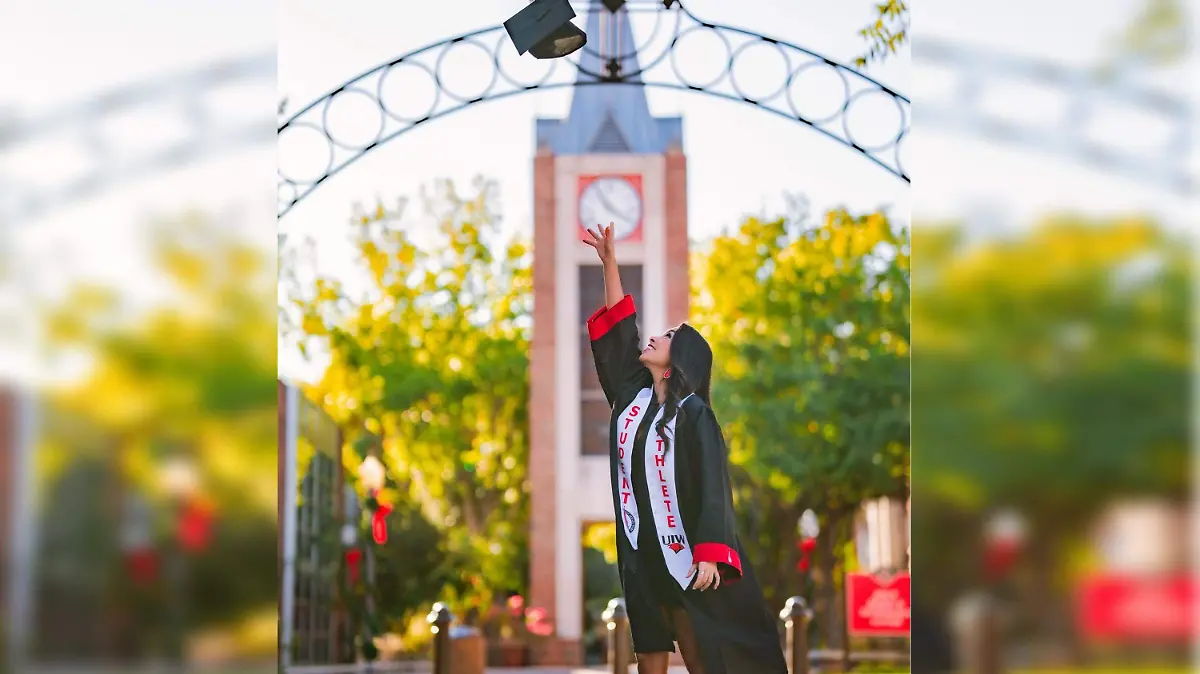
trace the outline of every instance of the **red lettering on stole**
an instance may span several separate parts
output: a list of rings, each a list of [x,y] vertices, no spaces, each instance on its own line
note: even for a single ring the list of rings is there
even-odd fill
[[[668,513],[671,511],[671,495],[669,491],[668,484],[662,470],[657,471],[665,506]],[[662,438],[656,438],[656,445],[657,449],[655,457],[655,466],[659,468],[665,467],[665,456],[663,446],[664,442]],[[676,520],[675,516],[670,514],[666,516],[666,525],[672,530],[676,528]]]
[[[621,490],[622,503],[627,505],[631,492],[627,491],[630,487],[625,470],[624,464],[621,464],[622,479]],[[619,435],[618,456],[622,461],[625,457],[625,450],[621,445],[627,442],[628,438],[628,433],[623,431]],[[626,416],[624,427],[627,428],[631,424],[633,420],[640,412],[640,407],[635,405],[630,408],[629,414]]]
[[[671,513],[671,501],[665,477],[660,469],[659,472],[659,478],[662,483],[661,487],[664,498],[664,502],[667,512]],[[666,524],[672,530],[676,528],[676,520],[675,515],[669,514],[666,517]],[[658,465],[663,465],[663,463],[659,463]]]

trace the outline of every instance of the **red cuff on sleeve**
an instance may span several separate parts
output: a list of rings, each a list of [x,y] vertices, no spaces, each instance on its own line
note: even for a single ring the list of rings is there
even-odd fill
[[[721,573],[722,582],[737,580],[742,576],[742,564],[738,553],[730,547],[719,543],[700,543],[693,546],[693,561],[697,563],[702,562],[716,563]]]
[[[600,339],[622,320],[636,313],[635,307],[632,296],[627,294],[617,304],[610,308],[603,307],[592,315],[587,322],[589,336],[592,341]]]

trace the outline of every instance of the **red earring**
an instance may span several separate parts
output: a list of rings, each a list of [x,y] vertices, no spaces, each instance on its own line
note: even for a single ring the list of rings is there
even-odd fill
[[[663,372],[663,379],[666,379],[670,377],[671,373],[671,369],[669,368]]]

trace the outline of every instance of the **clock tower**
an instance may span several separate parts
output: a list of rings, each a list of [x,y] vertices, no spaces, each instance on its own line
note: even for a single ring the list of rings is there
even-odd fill
[[[576,86],[566,119],[536,119],[536,152],[534,160],[534,320],[531,361],[530,534],[530,605],[546,608],[556,633],[534,657],[537,664],[572,665],[581,664],[584,605],[582,534],[588,526],[613,522],[608,460],[608,406],[594,371],[585,319],[605,302],[601,269],[594,250],[581,242],[584,228],[613,223],[624,289],[635,298],[642,337],[665,330],[687,318],[689,292],[685,157],[682,140],[682,118],[652,116],[641,84],[607,84]],[[621,73],[636,73],[640,69],[626,9],[610,12],[597,2],[587,16],[588,41],[579,60],[582,72],[607,73],[611,62],[619,65]]]

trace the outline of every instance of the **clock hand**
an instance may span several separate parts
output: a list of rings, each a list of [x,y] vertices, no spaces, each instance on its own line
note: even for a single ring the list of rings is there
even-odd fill
[[[602,190],[597,190],[597,197],[609,211],[615,213],[620,217],[633,224],[635,224],[635,219],[631,214],[625,213],[611,203]]]

